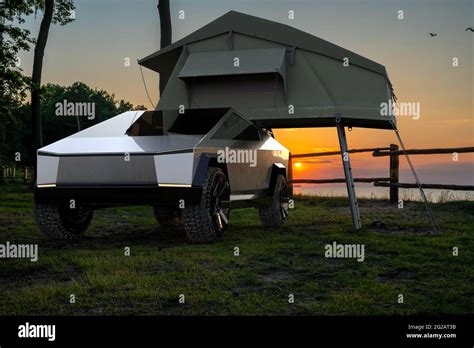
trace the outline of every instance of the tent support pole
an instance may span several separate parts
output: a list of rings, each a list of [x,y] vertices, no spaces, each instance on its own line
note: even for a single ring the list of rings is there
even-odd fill
[[[342,161],[344,170],[348,195],[350,202],[353,225],[354,230],[359,230],[361,227],[361,223],[359,209],[358,205],[354,186],[354,182],[352,174],[346,136],[344,128],[340,121],[340,117],[337,117],[336,123],[339,141],[341,151]]]

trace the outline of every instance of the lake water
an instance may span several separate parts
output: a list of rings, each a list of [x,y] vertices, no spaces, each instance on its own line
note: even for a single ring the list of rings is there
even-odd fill
[[[323,185],[299,184],[294,187],[294,194],[301,194],[310,196],[333,197],[347,197],[347,190],[345,184],[337,185],[338,184]],[[474,191],[462,191],[444,190],[424,189],[425,194],[430,202],[463,201],[474,201]],[[380,199],[389,199],[389,188],[372,186],[372,184],[356,183],[355,188],[357,197],[363,198]],[[418,201],[422,200],[421,195],[418,189],[400,189],[399,191],[400,199],[405,200]]]

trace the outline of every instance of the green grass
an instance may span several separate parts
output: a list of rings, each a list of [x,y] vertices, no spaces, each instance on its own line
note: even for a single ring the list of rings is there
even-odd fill
[[[100,210],[95,212],[93,223],[84,238],[76,241],[48,241],[37,231],[32,214],[32,193],[20,185],[0,186],[0,243],[39,243],[40,256],[36,263],[26,259],[0,259],[0,315],[239,315],[349,315],[462,314],[474,312],[474,265],[473,248],[474,202],[458,202],[435,204],[433,208],[443,232],[436,235],[430,233],[430,226],[422,203],[406,202],[404,209],[397,209],[386,201],[360,200],[363,230],[352,231],[348,201],[343,198],[313,198],[297,197],[288,222],[281,229],[263,230],[259,222],[257,211],[251,208],[232,210],[231,224],[222,241],[212,245],[190,245],[179,231],[163,230],[155,223],[151,207],[132,207]],[[365,262],[358,262],[354,259],[330,259],[324,257],[325,245],[334,241],[341,243],[360,243],[365,245]],[[76,294],[76,304],[69,304],[69,294]],[[288,304],[288,294],[295,294],[295,304]],[[124,247],[131,247],[131,257],[124,256]],[[404,294],[404,304],[397,303],[397,294]],[[459,247],[459,257],[452,256],[453,246]],[[185,294],[185,305],[178,302],[179,294]],[[234,247],[239,247],[241,256],[234,256]],[[377,220],[384,224],[371,228],[371,224]]]

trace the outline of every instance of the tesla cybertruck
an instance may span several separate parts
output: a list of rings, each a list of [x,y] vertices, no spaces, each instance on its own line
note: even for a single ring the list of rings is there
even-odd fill
[[[264,226],[279,226],[288,216],[288,151],[272,137],[272,128],[337,127],[354,229],[361,228],[344,127],[395,129],[395,116],[381,114],[381,106],[395,100],[393,89],[384,66],[310,34],[283,24],[231,11],[187,36],[140,60],[139,64],[160,74],[160,100],[154,111],[127,112],[38,150],[35,216],[40,228],[47,236],[72,238],[83,233],[91,221],[94,209],[117,204],[149,204],[154,206],[157,219],[163,225],[183,225],[189,239],[196,242],[212,242],[219,239],[229,223],[230,206],[237,206],[237,202],[257,206]]]
[[[159,111],[146,111],[126,112],[40,149],[38,153],[38,167],[35,214],[39,228],[46,235],[53,238],[74,238],[85,232],[91,222],[94,209],[120,204],[148,204],[153,206],[156,218],[161,225],[183,225],[190,242],[214,242],[220,238],[229,223],[231,201],[251,201],[258,207],[260,218],[264,226],[279,226],[288,217],[288,192],[286,180],[286,168],[289,154],[288,150],[274,139],[270,131],[256,126],[236,111],[231,109],[189,110],[178,116],[168,130],[163,127],[163,113]]]

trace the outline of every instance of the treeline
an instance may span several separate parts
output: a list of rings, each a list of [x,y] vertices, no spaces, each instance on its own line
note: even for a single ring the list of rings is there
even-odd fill
[[[129,110],[142,110],[147,109],[142,105],[135,106],[125,100],[116,100],[114,95],[103,90],[93,89],[81,82],[76,82],[70,86],[62,86],[55,84],[46,84],[41,87],[41,111],[43,142],[44,146],[112,117]],[[2,113],[0,121],[0,130],[1,158],[4,164],[12,164],[20,153],[22,165],[32,165],[30,149],[33,147],[31,119],[31,103],[17,104],[14,109],[10,109],[8,114]],[[75,114],[71,116],[67,115],[67,109],[62,106],[69,104],[93,106],[94,114],[92,118],[85,115],[79,116]]]
[[[114,96],[103,90],[93,89],[81,82],[77,82],[67,87],[54,84],[41,85],[43,61],[50,25],[66,25],[75,19],[75,6],[73,0],[0,0],[0,182],[2,181],[3,165],[11,166],[14,162],[20,166],[34,166],[36,150],[41,147],[121,113],[133,109],[146,109],[141,105],[134,107],[131,103],[121,100],[115,100]],[[19,57],[20,53],[29,51],[34,46],[32,76],[24,75]],[[25,24],[26,18],[42,14],[39,30],[35,39]],[[88,114],[84,115],[84,110],[77,110],[82,106],[86,107]],[[92,109],[93,117],[88,116]]]

